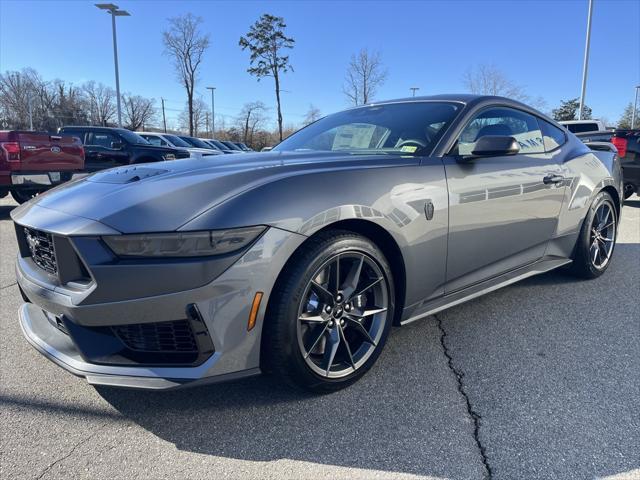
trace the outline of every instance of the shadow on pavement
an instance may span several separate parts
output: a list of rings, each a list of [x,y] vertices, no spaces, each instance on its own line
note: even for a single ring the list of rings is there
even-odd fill
[[[440,333],[432,318],[393,331],[379,364],[360,381],[343,392],[317,397],[288,388],[273,379],[263,376],[232,383],[162,393],[126,391],[99,387],[99,394],[126,417],[182,450],[217,456],[256,461],[290,459],[339,466],[451,478],[482,478],[483,472],[471,422],[440,345]],[[480,437],[495,467],[509,466],[513,475],[533,475],[543,462],[543,471],[562,477],[576,471],[591,475],[621,473],[634,464],[628,456],[634,450],[632,435],[625,440],[614,432],[632,433],[628,415],[634,401],[628,379],[617,378],[614,367],[586,372],[584,363],[603,361],[599,344],[603,325],[583,323],[583,311],[569,301],[558,307],[545,303],[549,310],[559,309],[557,316],[541,311],[542,322],[531,315],[547,299],[565,294],[573,297],[580,291],[597,291],[614,276],[623,275],[640,253],[636,244],[619,244],[611,269],[599,280],[587,283],[558,271],[530,278],[516,285],[440,314],[446,329],[454,364],[468,373],[463,380],[471,403],[477,402],[481,418]],[[626,352],[625,328],[621,324],[610,330],[612,338],[608,339],[606,357]],[[617,384],[627,385],[612,397],[610,392],[594,399],[589,392]],[[576,338],[577,344],[562,344],[563,335]],[[605,312],[620,301],[611,297],[609,306],[598,306]],[[615,396],[620,405],[612,411],[606,409]],[[629,365],[619,370],[622,377],[630,375]],[[561,414],[549,413],[561,407]],[[533,376],[525,382],[515,381]]]
[[[265,375],[236,382],[162,393],[125,391],[99,387],[98,393],[123,415],[163,439],[173,443],[180,450],[253,461],[288,459],[346,467],[418,474],[450,478],[482,478],[482,467],[463,399],[457,394],[455,382],[445,363],[435,322],[426,321],[394,331],[378,363],[362,380],[346,390],[331,395],[315,396],[292,389]]]
[[[628,199],[624,201],[624,207],[640,208],[640,200],[634,199]]]
[[[8,206],[10,205],[0,205],[0,220],[5,220],[10,219],[10,213],[15,207],[14,205]]]

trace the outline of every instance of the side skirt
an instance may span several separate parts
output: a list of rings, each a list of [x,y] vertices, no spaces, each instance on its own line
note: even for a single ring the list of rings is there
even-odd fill
[[[404,325],[473,299],[524,279],[532,276],[547,272],[572,262],[572,260],[567,258],[547,257],[527,266],[506,273],[496,277],[431,301],[422,306],[416,314],[407,319],[401,321],[399,325]]]

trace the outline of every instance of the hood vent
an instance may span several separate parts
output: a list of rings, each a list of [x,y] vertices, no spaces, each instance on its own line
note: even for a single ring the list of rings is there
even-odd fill
[[[88,181],[99,183],[122,184],[133,183],[168,172],[170,170],[146,166],[139,166],[135,167],[131,167],[119,168],[97,173],[87,178]]]

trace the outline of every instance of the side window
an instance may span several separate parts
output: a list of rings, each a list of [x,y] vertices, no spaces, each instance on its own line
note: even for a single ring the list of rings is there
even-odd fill
[[[93,132],[89,137],[89,144],[93,146],[99,146],[105,148],[112,149],[112,143],[120,141],[116,136],[110,133],[106,132]]]
[[[563,145],[566,141],[566,136],[563,130],[539,118],[539,122],[542,132],[546,151],[550,151],[555,149]]]
[[[153,145],[158,146],[162,146],[166,145],[166,142],[159,137],[152,135],[142,135],[144,139],[145,139],[150,143]]]
[[[61,135],[66,136],[71,136],[79,139],[81,143],[85,144],[85,133],[80,131],[67,130],[62,132]]]
[[[457,154],[462,155],[470,155],[474,149],[475,144],[480,137],[487,135],[502,135],[514,137],[519,144],[521,153],[526,154],[545,153],[542,133],[536,117],[520,111],[508,108],[493,108],[483,111],[467,125],[459,137],[457,145]]]

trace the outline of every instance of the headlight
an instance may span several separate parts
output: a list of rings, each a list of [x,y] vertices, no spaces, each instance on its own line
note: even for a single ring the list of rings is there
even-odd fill
[[[171,160],[175,160],[176,158],[175,154],[171,153],[168,153],[164,155],[163,158],[165,161]]]
[[[117,256],[124,257],[162,257],[166,258],[175,257],[192,257],[218,255],[233,252],[241,249],[256,239],[267,228],[263,226],[256,226],[226,230],[189,232],[178,232],[154,234],[115,235],[101,237]]]

